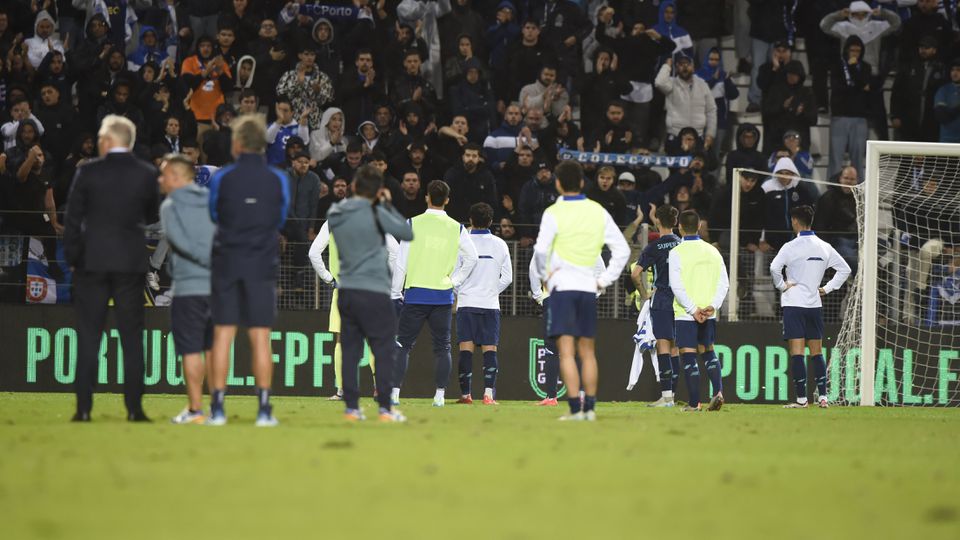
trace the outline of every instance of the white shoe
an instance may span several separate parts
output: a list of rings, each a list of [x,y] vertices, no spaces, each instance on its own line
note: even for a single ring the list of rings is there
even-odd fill
[[[579,412],[575,413],[562,416],[557,420],[561,421],[585,421],[586,417],[583,412]]]
[[[279,424],[278,420],[270,414],[259,414],[256,420],[255,425],[257,427],[274,427]]]
[[[191,424],[203,424],[205,420],[205,417],[202,411],[192,412],[186,407],[183,411],[171,419],[171,423],[180,425]]]
[[[828,399],[825,397],[821,397],[818,404],[819,408],[829,408],[829,406]]]
[[[227,424],[227,417],[222,413],[217,414],[213,414],[207,418],[204,424],[210,426],[223,426]]]
[[[647,407],[657,408],[674,407],[675,405],[674,398],[661,397],[656,401],[648,404]]]
[[[159,275],[157,271],[148,271],[146,275],[146,279],[147,285],[152,290],[156,291],[160,290]]]
[[[595,410],[591,410],[584,413],[584,420],[587,421],[592,422],[596,421],[596,414]]]
[[[434,400],[433,401],[433,407],[444,407],[445,402],[444,397],[439,396],[435,396]]]

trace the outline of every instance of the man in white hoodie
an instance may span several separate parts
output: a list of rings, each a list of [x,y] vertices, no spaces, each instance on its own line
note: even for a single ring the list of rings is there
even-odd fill
[[[61,41],[53,37],[53,33],[55,28],[55,22],[51,15],[45,10],[41,10],[36,16],[34,28],[34,37],[25,40],[24,43],[28,50],[28,59],[31,65],[35,68],[39,67],[45,55],[54,50],[64,53],[65,52]]]
[[[872,67],[872,74],[876,75],[880,67],[879,54],[882,38],[897,32],[901,25],[901,19],[895,12],[879,8],[871,9],[867,2],[858,0],[850,3],[849,7],[829,14],[822,19],[820,25],[821,30],[827,35],[838,39],[842,47],[848,37],[855,34],[863,41],[865,48],[862,59]]]

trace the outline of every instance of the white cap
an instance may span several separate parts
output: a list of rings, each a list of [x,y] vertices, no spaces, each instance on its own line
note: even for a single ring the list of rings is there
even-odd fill
[[[631,182],[636,183],[636,180],[634,175],[630,172],[624,172],[619,175],[618,181],[627,181]]]
[[[871,8],[866,2],[859,0],[850,3],[849,10],[851,13],[862,12],[872,12]]]
[[[791,172],[796,175],[799,176],[798,170],[792,159],[787,157],[781,157],[777,162],[773,170],[774,174],[778,174],[782,172]]]

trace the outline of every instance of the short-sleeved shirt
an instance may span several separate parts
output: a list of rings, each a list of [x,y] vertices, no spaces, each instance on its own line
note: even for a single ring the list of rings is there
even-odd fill
[[[669,282],[669,269],[668,262],[669,252],[682,241],[679,237],[672,234],[662,236],[652,243],[648,244],[641,254],[637,264],[640,268],[653,270],[656,290],[652,301],[651,308],[656,309],[671,310],[674,297]]]

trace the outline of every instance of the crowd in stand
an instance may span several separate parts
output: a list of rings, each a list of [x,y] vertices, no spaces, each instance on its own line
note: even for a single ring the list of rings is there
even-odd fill
[[[732,169],[738,167],[769,171],[782,156],[792,159],[799,177],[816,177],[810,130],[829,114],[829,178],[847,186],[862,181],[867,134],[883,139],[960,142],[960,14],[953,0],[881,0],[872,2],[828,0],[502,0],[330,0],[9,0],[0,7],[0,117],[4,151],[0,158],[2,209],[3,213],[3,232],[52,237],[63,230],[57,212],[65,206],[75,168],[94,157],[98,122],[107,114],[125,115],[139,128],[135,152],[155,162],[169,152],[181,152],[197,162],[199,184],[216,168],[230,165],[230,122],[240,114],[265,113],[269,124],[267,160],[290,174],[292,201],[286,239],[310,241],[331,204],[347,196],[354,170],[368,162],[383,170],[397,207],[407,218],[425,211],[424,189],[431,180],[444,179],[451,187],[450,216],[465,222],[470,204],[487,201],[496,211],[499,235],[531,245],[544,209],[557,198],[552,171],[561,151],[690,156],[689,165],[666,170],[642,166],[587,166],[587,195],[603,205],[621,226],[645,218],[650,205],[669,201],[680,209],[695,208],[705,217],[703,234],[729,227]],[[801,203],[818,206],[814,229],[838,233],[847,255],[856,253],[856,213],[850,188],[812,189],[808,182],[742,177],[741,228],[741,244],[751,251],[777,249],[759,230],[789,230],[788,209]],[[735,123],[729,104],[739,96],[734,73],[750,77],[747,114],[759,114],[760,124]],[[739,65],[724,66],[720,38],[733,34]],[[812,84],[794,49],[803,37]],[[895,72],[889,111],[884,104],[884,81]]]

